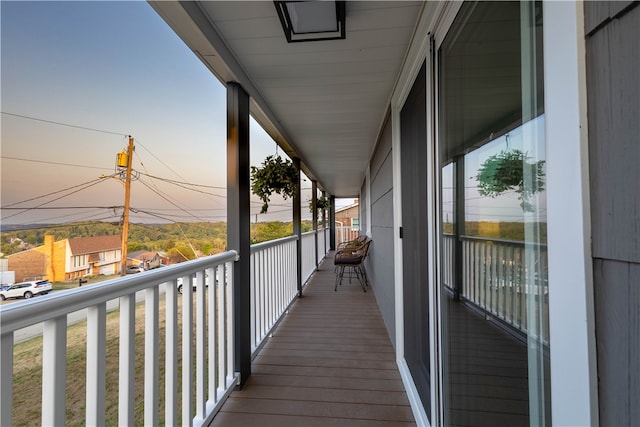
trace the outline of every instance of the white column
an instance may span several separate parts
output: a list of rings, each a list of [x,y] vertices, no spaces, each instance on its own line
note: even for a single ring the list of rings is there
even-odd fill
[[[598,425],[597,382],[590,227],[588,172],[584,22],[583,2],[545,1],[543,7],[544,36],[545,124],[547,159],[547,183],[548,247],[552,421],[553,425]]]

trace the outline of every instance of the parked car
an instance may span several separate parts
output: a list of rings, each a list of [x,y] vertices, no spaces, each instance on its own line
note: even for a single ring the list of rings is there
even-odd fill
[[[3,300],[10,298],[30,298],[36,295],[43,295],[48,293],[52,288],[52,284],[47,280],[39,280],[35,281],[27,281],[4,286],[0,290],[0,299]]]
[[[144,267],[140,265],[136,265],[134,266],[128,266],[126,269],[126,274],[133,274],[143,272],[145,271]]]
[[[183,288],[183,281],[181,277],[177,278],[177,289],[180,294],[182,294]],[[191,278],[192,288],[195,292],[197,285],[196,280],[196,276],[194,273]],[[209,283],[209,277],[205,275],[205,287],[208,287]],[[218,283],[217,279],[215,283]]]

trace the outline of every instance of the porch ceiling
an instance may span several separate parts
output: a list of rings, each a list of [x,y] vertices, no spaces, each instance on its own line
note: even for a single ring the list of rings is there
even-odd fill
[[[346,40],[287,43],[272,1],[208,1],[186,2],[150,1],[151,5],[170,26],[223,83],[231,81],[239,82],[251,96],[251,114],[290,155],[295,154],[302,159],[304,172],[331,194],[341,197],[357,196],[398,76],[419,17],[425,2],[375,1],[355,1],[346,3]]]

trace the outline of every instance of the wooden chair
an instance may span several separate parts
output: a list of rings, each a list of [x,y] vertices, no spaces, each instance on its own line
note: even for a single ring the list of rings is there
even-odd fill
[[[342,280],[344,277],[346,269],[349,278],[356,277],[359,281],[364,292],[366,292],[366,288],[368,285],[368,280],[364,266],[364,261],[367,255],[371,240],[366,239],[366,241],[358,246],[352,247],[347,247],[337,250],[334,259],[334,264],[336,268],[336,277],[334,291],[337,291],[338,286],[342,284]]]

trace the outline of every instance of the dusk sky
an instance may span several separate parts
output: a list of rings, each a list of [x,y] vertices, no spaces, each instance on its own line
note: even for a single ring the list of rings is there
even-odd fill
[[[135,139],[134,169],[144,174],[132,184],[131,222],[159,222],[162,218],[184,222],[225,220],[226,150],[226,90],[145,1],[73,2],[15,2],[2,0],[1,5],[1,179],[2,223],[60,223],[98,219],[116,221],[123,212],[108,207],[123,205],[124,193],[122,184],[113,179],[104,179],[93,185],[100,175],[114,174],[116,154],[126,148],[129,134]],[[266,156],[276,153],[276,145],[256,123],[251,121],[251,163],[258,166]],[[291,220],[290,208],[276,201],[269,214],[259,216],[257,220]],[[302,183],[303,217],[310,215],[305,203],[310,197],[310,182]],[[199,185],[187,189],[149,176]],[[74,207],[70,210],[42,209],[45,207]],[[252,211],[259,212],[260,204],[256,199]],[[8,208],[37,208],[26,211]]]

